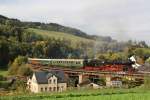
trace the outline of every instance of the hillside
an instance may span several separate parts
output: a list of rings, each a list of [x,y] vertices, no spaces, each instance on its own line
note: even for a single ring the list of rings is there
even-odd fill
[[[59,39],[63,39],[71,41],[72,44],[75,45],[82,42],[87,44],[95,42],[95,40],[89,39],[82,37],[71,34],[66,33],[62,32],[50,31],[39,29],[31,28],[26,29],[31,32],[33,32],[46,38],[48,37],[51,38]]]
[[[81,30],[69,27],[68,27],[61,25],[60,25],[56,23],[48,23],[48,24],[37,22],[31,22],[33,23],[29,22],[24,22],[24,24],[29,26],[33,28],[36,28],[44,30],[53,31],[61,32],[74,35],[77,36],[83,37],[86,38],[92,39],[92,37],[84,32],[81,31]]]
[[[83,58],[87,57],[91,58],[96,57],[102,59],[110,59],[111,57],[114,59],[126,58],[131,55],[136,54],[138,54],[145,59],[148,57],[143,56],[146,52],[142,55],[141,52],[134,52],[135,49],[139,47],[140,48],[148,48],[147,44],[143,41],[138,43],[130,41],[128,42],[117,42],[117,40],[114,40],[110,37],[106,37],[94,35],[89,35],[82,31],[74,28],[68,27],[54,23],[50,23],[32,22],[23,22],[17,19],[14,19],[10,18],[0,15],[0,66],[6,66],[8,63],[13,61],[18,55],[30,57],[45,58]],[[119,53],[114,55],[113,54],[113,53]],[[133,46],[134,43],[134,48]],[[137,50],[140,51],[142,50]]]
[[[111,37],[107,37],[94,35],[90,35],[86,33],[81,31],[81,30],[74,28],[61,25],[60,25],[56,23],[47,23],[49,24],[38,22],[23,22],[17,19],[9,18],[2,15],[0,15],[0,24],[4,24],[7,25],[5,24],[13,25],[18,27],[27,28],[32,28],[48,31],[58,32],[65,33],[71,35],[72,35],[88,39],[93,40],[108,41],[106,42],[110,41],[108,42],[114,41]]]
[[[0,67],[7,66],[8,63],[11,62],[19,55],[31,57],[44,58],[83,58],[86,53],[92,56],[93,54],[92,52],[95,40],[90,38],[86,38],[87,34],[75,29],[67,27],[65,28],[64,26],[60,25],[59,26],[54,24],[46,24],[38,22],[23,22],[17,19],[8,18],[4,16],[0,15]],[[51,28],[47,29],[43,29],[43,25],[47,26],[51,25]],[[63,26],[63,31],[59,31],[61,30]],[[79,35],[83,34],[82,35],[82,36]],[[78,35],[76,34],[79,33]]]

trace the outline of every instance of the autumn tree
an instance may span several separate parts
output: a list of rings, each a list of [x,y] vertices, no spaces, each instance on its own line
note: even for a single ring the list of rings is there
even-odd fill
[[[17,75],[18,74],[18,70],[20,70],[21,66],[27,63],[27,57],[19,56],[14,60],[14,61],[10,67],[9,68],[9,74],[12,75]]]

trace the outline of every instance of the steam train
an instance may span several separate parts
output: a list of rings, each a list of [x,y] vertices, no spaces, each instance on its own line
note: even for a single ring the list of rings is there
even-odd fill
[[[42,59],[32,58],[28,58],[28,63],[33,65],[46,66],[54,66],[58,67],[61,66],[69,68],[74,68],[83,70],[88,71],[96,71],[113,72],[135,72],[137,69],[131,66],[135,64],[135,61],[130,60],[122,61],[102,61],[95,59]]]
[[[130,60],[122,61],[121,60],[119,61],[120,60],[114,61],[102,61],[94,59],[93,59],[89,61],[85,61],[84,64],[85,65],[81,68],[88,71],[100,71],[115,72],[134,72],[138,70],[133,67],[131,66],[135,64],[136,63]]]

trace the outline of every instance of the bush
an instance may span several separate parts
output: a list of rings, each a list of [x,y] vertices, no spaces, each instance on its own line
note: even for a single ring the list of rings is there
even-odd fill
[[[144,81],[144,88],[146,89],[150,89],[150,77],[149,76],[145,76]]]
[[[16,80],[12,85],[10,89],[12,90],[16,90],[18,92],[26,92],[26,85],[24,81],[20,80]]]
[[[2,75],[0,75],[0,81],[3,81],[7,79]]]
[[[9,85],[9,82],[5,81],[0,81],[0,88],[8,89]]]
[[[21,70],[25,67],[21,68],[20,67],[24,66],[27,62],[27,57],[22,56],[18,56],[14,61],[10,67],[9,70],[9,74],[12,75],[17,75],[18,73],[17,74],[18,70],[20,72],[19,70]]]
[[[24,64],[25,65],[21,65],[18,70],[17,74],[23,76],[28,76],[32,74],[32,70],[26,65]]]

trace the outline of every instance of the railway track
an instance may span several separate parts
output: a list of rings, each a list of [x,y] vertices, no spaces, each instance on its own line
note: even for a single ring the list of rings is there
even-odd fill
[[[54,67],[44,66],[30,65],[33,70],[36,71],[41,71],[56,70],[61,70],[65,72],[65,73],[80,74],[96,75],[112,75],[125,76],[140,77],[144,77],[145,75],[150,76],[150,73],[138,72],[131,73],[125,72],[108,72],[104,71],[106,72],[100,71],[88,71],[81,69],[74,69],[66,68]]]

